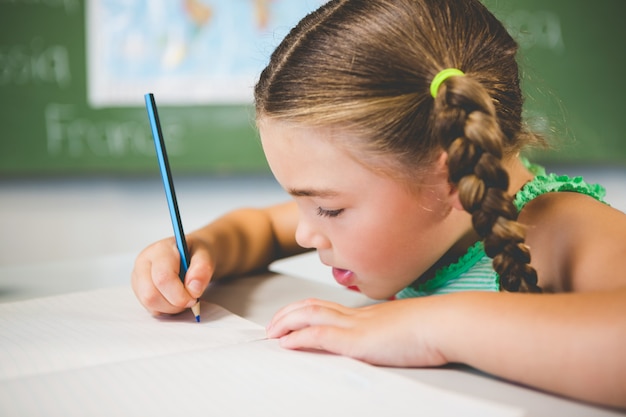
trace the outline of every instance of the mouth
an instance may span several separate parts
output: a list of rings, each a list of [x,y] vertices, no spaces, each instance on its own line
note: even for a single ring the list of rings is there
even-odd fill
[[[350,287],[354,286],[355,282],[355,276],[353,272],[348,270],[333,267],[332,272],[334,279],[341,285],[346,287]]]

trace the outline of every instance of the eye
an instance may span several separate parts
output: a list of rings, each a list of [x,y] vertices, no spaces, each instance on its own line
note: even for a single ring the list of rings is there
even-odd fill
[[[343,211],[343,209],[329,210],[324,209],[318,206],[317,211],[317,215],[323,217],[331,217],[331,218],[339,216]]]

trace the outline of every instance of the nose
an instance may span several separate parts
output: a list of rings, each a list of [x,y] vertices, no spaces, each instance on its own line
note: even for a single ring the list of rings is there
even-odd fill
[[[330,248],[330,241],[319,229],[315,227],[314,222],[307,221],[301,218],[300,217],[296,230],[295,237],[296,241],[300,246],[305,248],[324,249]]]

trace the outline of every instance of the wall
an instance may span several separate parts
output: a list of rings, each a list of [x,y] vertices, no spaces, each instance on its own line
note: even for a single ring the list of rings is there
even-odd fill
[[[93,107],[88,101],[86,3],[82,0],[0,0],[0,108],[0,125],[3,129],[0,145],[0,176],[22,176],[156,173],[154,151],[144,108],[140,104],[117,107]],[[624,49],[617,40],[626,39],[626,26],[622,21],[626,4],[620,1],[544,0],[521,0],[514,2],[483,0],[505,22],[522,46],[520,56],[528,99],[527,114],[532,125],[541,131],[554,134],[560,148],[539,160],[577,163],[626,165],[626,143],[623,139],[622,124],[626,91],[625,78],[621,73],[626,67]],[[176,172],[217,173],[268,172],[253,124],[252,107],[244,105],[220,105],[180,104],[159,107],[173,168]]]

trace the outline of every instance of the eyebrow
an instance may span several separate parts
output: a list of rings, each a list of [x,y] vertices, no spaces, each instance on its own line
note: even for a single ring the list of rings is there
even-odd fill
[[[290,188],[288,191],[289,194],[294,197],[307,197],[328,198],[334,197],[339,194],[338,192],[330,189],[298,189]]]

